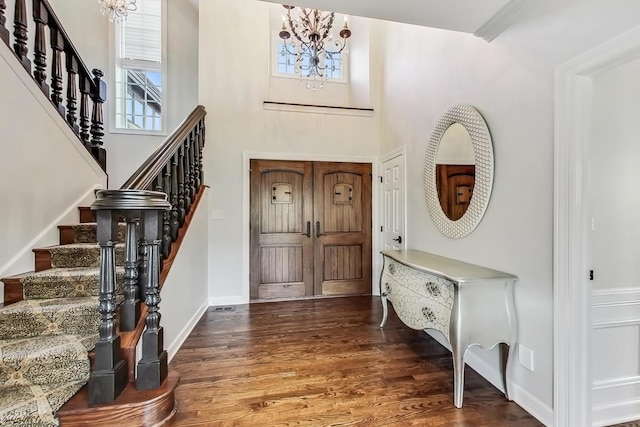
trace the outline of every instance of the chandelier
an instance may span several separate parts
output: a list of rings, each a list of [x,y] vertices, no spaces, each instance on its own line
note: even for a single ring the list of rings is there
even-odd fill
[[[126,18],[129,11],[134,11],[137,9],[136,4],[136,0],[97,0],[101,7],[101,11],[103,15],[108,15],[110,22],[121,22]]]
[[[323,87],[323,83],[331,73],[336,70],[336,62],[341,63],[342,58],[341,54],[347,45],[347,40],[351,35],[346,18],[343,26],[339,33],[340,39],[335,38],[331,32],[335,17],[333,12],[326,12],[316,9],[297,8],[288,5],[282,5],[287,11],[283,18],[282,28],[278,35],[284,42],[280,54],[287,57],[287,63],[292,56],[294,60],[294,70],[302,78],[307,78],[306,88],[315,90]],[[297,9],[297,16],[292,17],[293,9]]]

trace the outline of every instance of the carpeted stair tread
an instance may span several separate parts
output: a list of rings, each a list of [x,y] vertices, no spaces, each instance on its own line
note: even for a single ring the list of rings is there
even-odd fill
[[[0,387],[0,425],[4,427],[51,427],[58,426],[58,422],[54,415],[62,405],[80,390],[88,380],[88,376],[84,380],[61,384],[53,384],[38,386]]]
[[[36,272],[30,272],[12,276],[6,279],[17,279],[22,283],[24,299],[41,299],[64,298],[71,298],[91,296],[98,296],[99,292],[99,267],[80,267],[78,268],[54,268],[43,270]],[[124,267],[116,267],[116,293],[122,293],[124,278]]]
[[[100,318],[98,311],[98,297],[83,297],[81,298],[67,298],[32,300],[24,300],[0,309],[0,339],[26,338],[41,335],[84,335],[93,333],[97,330]]]
[[[95,345],[98,334],[94,334],[82,336],[66,335],[58,335],[16,339],[0,341],[0,386],[23,386],[57,384],[86,380],[90,371],[88,353]]]
[[[93,243],[97,242],[96,232],[97,230],[97,225],[94,221],[89,223],[87,223],[68,225],[59,226],[61,233],[61,244],[82,243]],[[126,231],[126,223],[118,223],[118,235],[117,242],[124,242],[124,239]]]
[[[59,245],[38,249],[38,251],[48,251],[51,256],[51,268],[57,268],[88,267],[98,267],[100,264],[100,246],[96,243],[92,244],[86,243],[75,243],[77,244]],[[124,244],[120,243],[115,245],[115,257],[116,265],[120,266],[124,264]]]

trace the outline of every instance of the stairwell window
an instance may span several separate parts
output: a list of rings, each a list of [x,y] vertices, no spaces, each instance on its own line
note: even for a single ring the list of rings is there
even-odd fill
[[[166,118],[166,77],[165,44],[166,20],[162,18],[165,0],[137,0],[137,10],[129,12],[127,19],[116,25],[115,41],[115,129],[135,133],[152,133],[164,131]]]
[[[300,63],[296,62],[296,56],[287,50],[283,42],[277,37],[277,33],[274,33],[273,39],[275,55],[272,59],[273,66],[272,75],[276,77],[283,77],[304,78],[308,76],[310,67],[309,63],[310,57],[304,54]],[[348,63],[345,53],[333,52],[327,49],[327,55],[322,56],[319,65],[328,82],[347,83],[347,77],[346,70]],[[293,49],[292,44],[289,44],[289,49]],[[298,51],[301,47],[295,46]]]

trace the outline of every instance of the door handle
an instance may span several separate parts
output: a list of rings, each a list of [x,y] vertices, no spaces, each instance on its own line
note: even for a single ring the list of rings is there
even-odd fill
[[[320,231],[320,223],[318,220],[316,223],[316,237],[318,238],[320,237],[322,233]]]
[[[401,236],[397,236],[399,237],[391,240],[398,242],[398,244],[402,244],[402,238]]]
[[[311,236],[311,222],[309,221],[307,221],[306,226],[306,233],[302,233],[305,234],[309,239]]]

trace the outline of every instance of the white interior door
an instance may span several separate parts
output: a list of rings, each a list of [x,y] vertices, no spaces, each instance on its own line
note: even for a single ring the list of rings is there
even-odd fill
[[[382,191],[382,246],[384,250],[399,249],[404,249],[406,245],[405,220],[405,157],[402,152],[388,158],[381,163]]]

